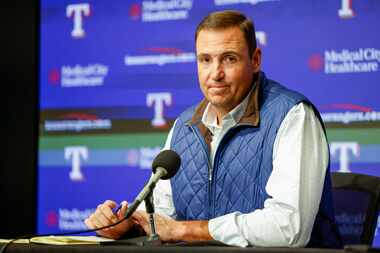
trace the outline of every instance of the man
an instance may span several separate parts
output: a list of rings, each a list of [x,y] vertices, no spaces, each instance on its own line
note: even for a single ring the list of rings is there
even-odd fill
[[[163,241],[218,240],[227,244],[242,246],[340,247],[339,233],[336,228],[332,204],[328,146],[320,117],[314,107],[304,96],[288,89],[269,79],[260,71],[261,61],[261,50],[257,48],[253,23],[238,11],[223,11],[209,14],[198,26],[195,37],[199,83],[205,98],[199,105],[190,108],[179,116],[169,134],[165,147],[175,150],[181,157],[182,163],[178,172],[170,181],[159,181],[154,193],[156,211],[161,214],[156,216],[157,231]],[[123,217],[127,208],[126,202],[116,215],[110,210],[116,206],[115,202],[107,200],[85,222],[89,228],[97,228],[117,221]],[[147,213],[140,209],[130,219],[117,226],[100,231],[99,235],[118,239],[135,225],[150,233]]]

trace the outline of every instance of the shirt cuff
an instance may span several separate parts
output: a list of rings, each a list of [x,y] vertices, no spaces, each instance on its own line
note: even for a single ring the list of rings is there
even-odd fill
[[[246,247],[249,246],[248,242],[241,234],[237,225],[237,218],[240,213],[239,212],[236,212],[225,215],[209,220],[208,225],[209,232],[213,239],[221,242],[225,244],[242,247]]]

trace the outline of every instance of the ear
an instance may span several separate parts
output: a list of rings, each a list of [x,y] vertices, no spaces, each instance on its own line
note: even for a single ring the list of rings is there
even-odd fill
[[[252,56],[252,57],[251,61],[254,72],[255,73],[259,72],[261,68],[261,50],[260,48],[256,48]]]

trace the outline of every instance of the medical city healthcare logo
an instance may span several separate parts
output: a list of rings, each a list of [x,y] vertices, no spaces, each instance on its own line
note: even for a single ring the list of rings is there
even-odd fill
[[[93,63],[95,64],[81,65],[77,64],[73,66],[71,65],[66,65],[62,66],[60,70],[55,68],[50,70],[48,76],[49,83],[53,85],[59,85],[64,88],[75,87],[83,87],[100,86],[104,85],[105,79],[108,76],[109,68],[108,66],[98,63]]]
[[[380,56],[380,50],[375,48],[359,48],[357,49],[343,49],[339,50],[333,49],[325,50],[323,55],[319,53],[312,54],[308,59],[308,63],[309,69],[315,72],[320,72],[323,68],[324,74],[337,74],[358,73],[379,72]]]
[[[83,221],[96,210],[90,208],[84,209],[72,208],[74,209],[63,208],[59,208],[57,213],[57,210],[52,210],[48,211],[45,215],[45,224],[50,228],[57,228],[64,231],[83,230],[88,229]]]
[[[178,20],[187,19],[189,16],[189,12],[192,8],[193,4],[193,0],[160,0],[156,1],[150,0],[146,0],[139,3],[133,3],[130,7],[128,14],[131,19],[136,20],[141,19],[142,22],[155,22],[173,20]]]

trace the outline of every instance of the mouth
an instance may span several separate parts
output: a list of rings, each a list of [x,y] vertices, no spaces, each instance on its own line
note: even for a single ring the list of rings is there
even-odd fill
[[[216,94],[214,95],[218,94],[220,95],[225,93],[228,88],[228,85],[212,85],[208,87],[208,90],[210,94]]]
[[[223,83],[213,83],[215,84],[210,84],[206,86],[210,89],[219,89],[226,88],[230,85]]]

